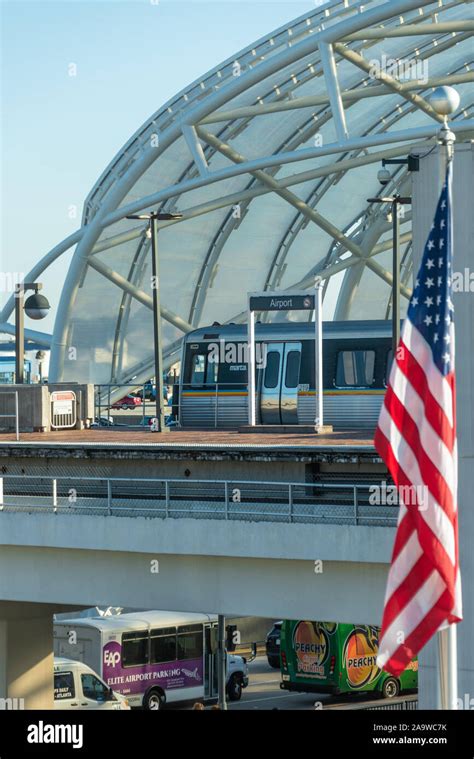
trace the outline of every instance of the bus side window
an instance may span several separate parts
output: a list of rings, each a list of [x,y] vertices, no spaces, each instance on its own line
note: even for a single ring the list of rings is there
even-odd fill
[[[186,625],[178,628],[177,637],[177,660],[196,659],[202,657],[203,653],[203,625]]]
[[[163,628],[150,631],[150,663],[172,662],[176,660],[176,628],[172,627],[173,628]]]
[[[148,635],[147,631],[140,631],[136,632],[122,633],[122,667],[138,666],[146,664],[148,659]]]

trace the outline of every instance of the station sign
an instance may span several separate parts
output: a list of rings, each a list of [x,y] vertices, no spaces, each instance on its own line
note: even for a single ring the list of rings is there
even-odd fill
[[[74,391],[57,391],[51,393],[52,412],[53,416],[66,415],[72,415],[74,410],[74,405],[76,398]]]
[[[268,296],[264,295],[249,296],[249,307],[251,311],[279,311],[302,310],[314,310],[315,306],[315,295],[311,294],[273,294]]]

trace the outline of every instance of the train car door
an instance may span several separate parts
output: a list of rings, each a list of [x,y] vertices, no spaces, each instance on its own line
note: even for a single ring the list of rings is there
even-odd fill
[[[265,343],[266,358],[261,385],[260,397],[261,401],[261,424],[298,424],[297,409],[299,373],[301,357],[301,342]]]

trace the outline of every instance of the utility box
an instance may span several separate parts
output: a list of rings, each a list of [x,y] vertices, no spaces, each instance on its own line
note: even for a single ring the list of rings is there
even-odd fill
[[[16,426],[16,419],[11,416],[5,417],[1,415],[15,415],[15,399],[14,394],[18,391],[19,425],[19,430],[25,432],[41,431],[39,432],[49,431],[50,427],[49,400],[50,393],[47,385],[31,385],[27,384],[21,385],[10,384],[0,386],[0,429],[4,431],[14,431]]]
[[[56,383],[51,385],[42,384],[0,385],[0,431],[15,431],[16,427],[15,406],[15,393],[18,393],[19,432],[48,432],[52,430],[83,429],[89,427],[94,418],[94,386],[90,384],[66,383]]]

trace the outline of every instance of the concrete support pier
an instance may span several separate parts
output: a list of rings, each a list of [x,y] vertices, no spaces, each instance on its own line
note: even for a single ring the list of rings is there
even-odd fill
[[[53,614],[59,609],[50,605],[29,603],[0,602],[0,709],[53,709]]]

